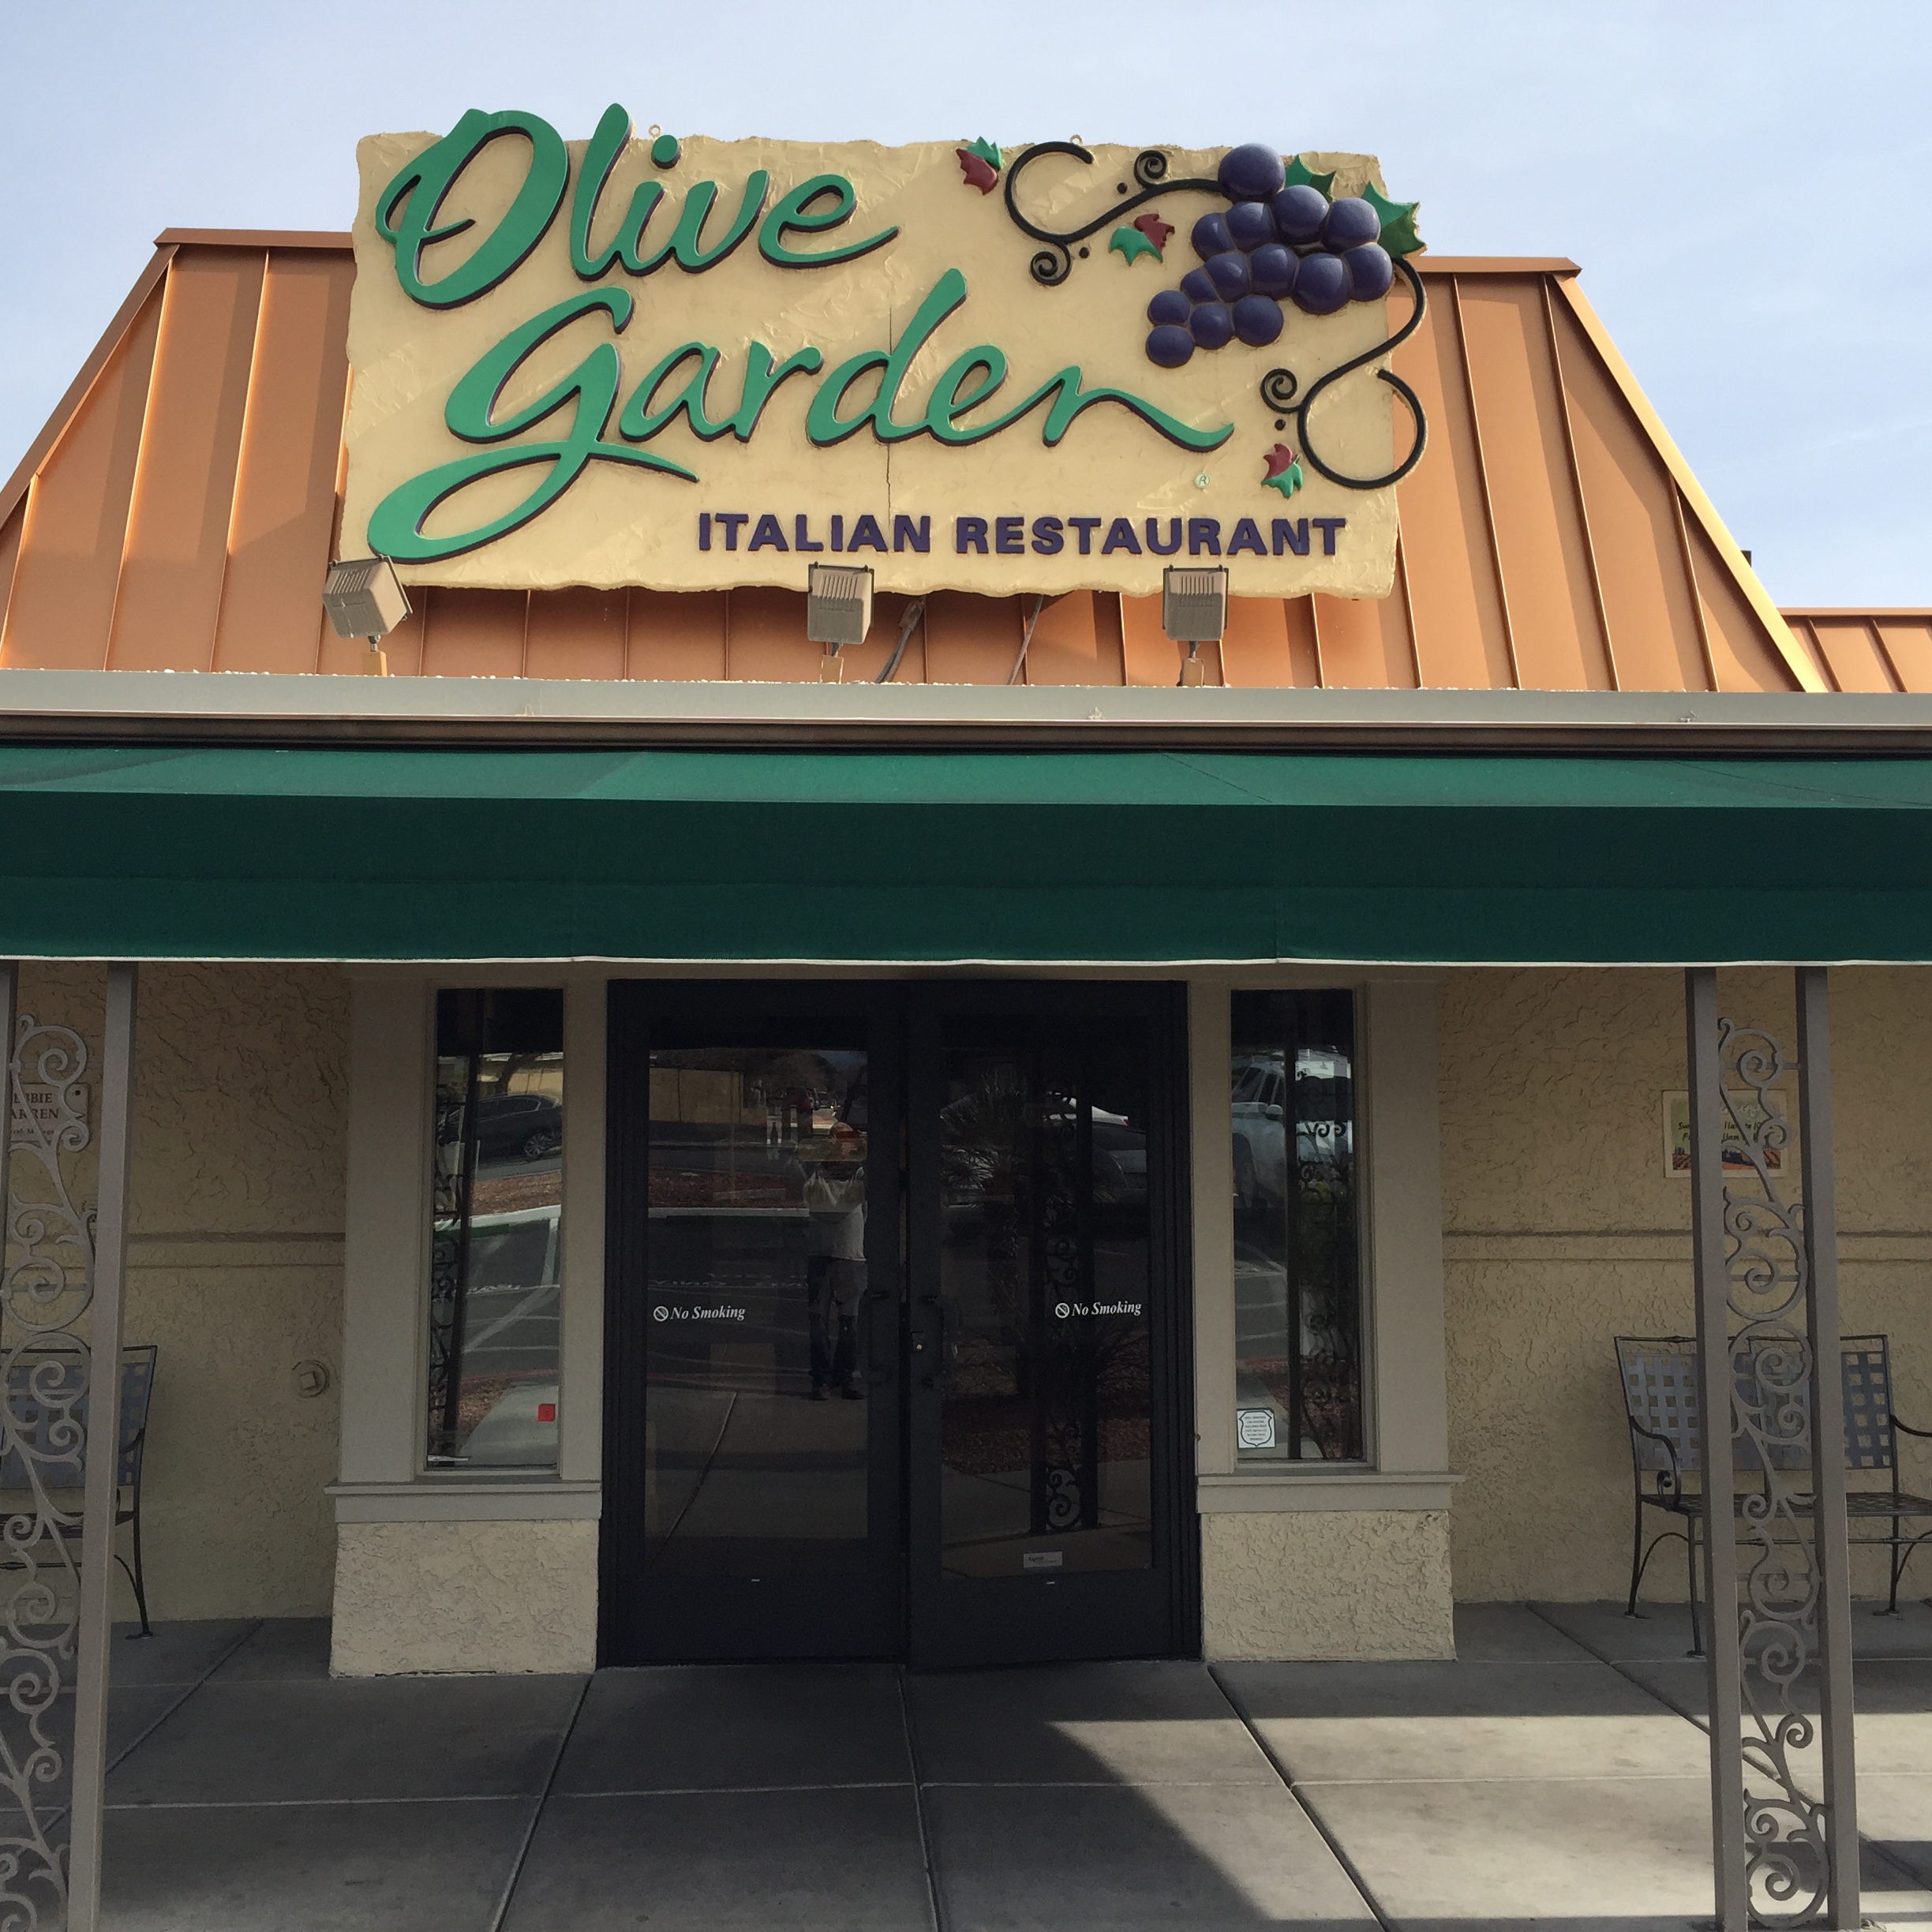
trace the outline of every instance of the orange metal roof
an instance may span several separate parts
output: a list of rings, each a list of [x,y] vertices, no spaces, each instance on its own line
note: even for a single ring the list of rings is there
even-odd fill
[[[1794,635],[1815,666],[1826,688],[1837,692],[1932,692],[1932,609],[1801,609],[1784,612]]]
[[[1582,295],[1569,261],[1422,257],[1429,313],[1395,364],[1425,402],[1431,447],[1398,492],[1401,530],[1395,591],[1384,601],[1235,599],[1213,675],[1230,686],[1652,691],[1932,690],[1932,612],[1777,612]],[[0,665],[51,668],[352,672],[367,661],[361,645],[337,640],[321,616],[319,587],[338,534],[351,260],[346,235],[173,230],[0,497]],[[802,593],[429,590],[386,648],[395,674],[812,681],[822,651],[806,641]],[[1040,616],[1017,681],[1048,685],[1174,684],[1180,650],[1162,634],[1158,601],[1083,592],[1058,600]],[[1022,601],[945,593],[931,597],[896,676],[900,683],[1005,683],[1012,680],[1024,628]],[[906,600],[882,593],[866,646],[846,653],[853,678],[876,675],[896,638]]]

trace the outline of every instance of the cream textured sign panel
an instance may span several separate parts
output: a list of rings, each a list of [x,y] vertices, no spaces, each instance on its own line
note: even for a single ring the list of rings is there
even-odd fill
[[[1391,473],[1413,436],[1393,421],[1387,290],[1415,243],[1412,211],[1387,201],[1372,158],[1046,144],[1038,148],[636,138],[613,109],[591,142],[566,143],[535,116],[469,114],[449,136],[383,134],[361,143],[344,554],[388,553],[411,581],[496,587],[803,586],[812,561],[868,564],[881,590],[1058,593],[1082,587],[1148,593],[1168,564],[1226,565],[1237,594],[1384,596],[1392,584],[1396,520]],[[1321,377],[1363,356],[1305,408]]]

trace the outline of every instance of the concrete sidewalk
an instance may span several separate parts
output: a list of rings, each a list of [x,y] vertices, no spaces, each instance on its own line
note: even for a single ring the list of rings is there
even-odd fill
[[[1710,1914],[1706,1748],[1685,1619],[1661,1606],[1634,1623],[1609,1605],[1466,1607],[1454,1664],[1091,1664],[919,1676],[886,1665],[659,1668],[571,1678],[329,1680],[324,1623],[175,1624],[148,1642],[116,1645],[106,1899],[114,1932],[1218,1932],[1260,1926],[1468,1932],[1475,1926],[1679,1930]],[[1866,1913],[1883,1924],[1932,1927],[1932,1614],[1919,1606],[1896,1622],[1860,1616],[1859,1737]]]

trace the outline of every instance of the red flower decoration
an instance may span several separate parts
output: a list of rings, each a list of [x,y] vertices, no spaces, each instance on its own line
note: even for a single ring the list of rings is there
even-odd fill
[[[1174,232],[1174,227],[1161,219],[1156,212],[1148,210],[1136,217],[1133,225],[1147,236],[1157,251],[1164,253],[1165,244]]]
[[[983,194],[990,193],[996,185],[998,178],[997,172],[982,156],[965,148],[956,149],[965,181],[979,189]]]

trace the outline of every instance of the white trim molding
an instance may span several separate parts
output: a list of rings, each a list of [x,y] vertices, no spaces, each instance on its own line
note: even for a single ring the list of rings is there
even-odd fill
[[[601,1515],[601,1484],[556,1480],[486,1481],[459,1477],[400,1483],[337,1483],[326,1491],[335,1500],[337,1522],[489,1522],[596,1518]]]
[[[1372,1393],[1370,1419],[1376,1469],[1384,1473],[1443,1471],[1449,1462],[1440,1144],[1437,984],[1432,979],[1372,982],[1365,988],[1358,1043],[1366,1073],[1361,1123],[1366,1147],[1365,1309]]]
[[[1241,1473],[1231,1475],[1204,1475],[1199,1478],[1197,1507],[1203,1514],[1303,1511],[1439,1511],[1449,1509],[1453,1488],[1463,1479],[1459,1474],[1446,1471],[1428,1473],[1389,1472],[1346,1466],[1332,1474],[1312,1468],[1306,1474]]]
[[[423,1447],[422,1309],[427,1290],[427,1200],[432,1049],[432,998],[421,975],[406,979],[357,976],[353,981],[346,1213],[340,1472],[344,1484],[407,1483],[418,1473]]]
[[[339,1522],[478,1522],[596,1518],[601,1511],[606,972],[525,966],[511,972],[466,964],[353,975],[340,1476],[330,1489]],[[440,987],[475,983],[563,984],[565,1005],[566,1115],[561,1267],[560,1430],[558,1473],[429,1473],[423,1468],[430,1153],[433,1103],[436,994]]]

